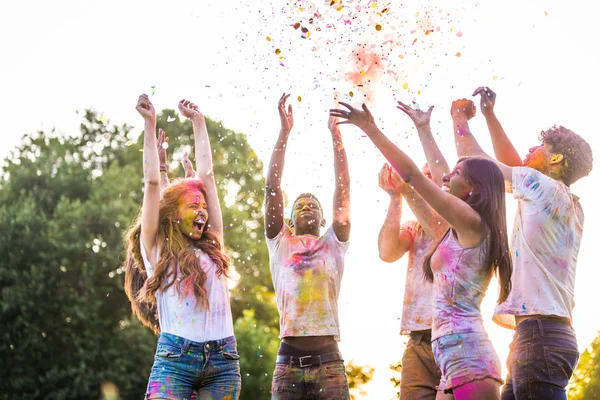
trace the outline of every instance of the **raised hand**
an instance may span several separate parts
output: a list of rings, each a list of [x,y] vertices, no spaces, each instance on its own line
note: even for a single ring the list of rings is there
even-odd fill
[[[487,87],[483,86],[478,88],[473,92],[472,96],[480,95],[480,106],[482,114],[486,116],[493,114],[494,107],[496,98],[496,93]]]
[[[194,171],[192,162],[189,160],[189,156],[187,151],[185,151],[181,160],[181,163],[184,170],[185,176],[187,178],[193,178],[195,175],[195,171]]]
[[[198,106],[186,99],[182,99],[178,104],[178,108],[181,114],[185,117],[193,121],[196,120],[202,120],[204,117],[202,113],[198,110]]]
[[[398,104],[397,108],[399,109],[409,116],[417,128],[420,128],[425,126],[429,126],[430,122],[431,114],[434,107],[433,105],[426,111],[415,109],[408,105],[398,100]]]
[[[406,184],[399,175],[390,165],[385,163],[379,173],[379,187],[391,196],[396,197],[401,196]]]
[[[163,130],[159,128],[159,132],[157,144],[157,148],[159,160],[160,165],[162,166],[166,165],[166,148],[168,147],[168,142],[169,138],[168,137]],[[163,147],[163,143],[167,145]]]
[[[357,109],[348,104],[343,102],[339,102],[339,104],[347,108],[349,110],[337,109],[330,109],[330,116],[334,117],[343,118],[344,120],[337,123],[338,125],[343,124],[352,124],[358,127],[364,131],[373,126],[375,126],[374,118],[364,103],[362,105],[362,110]]]
[[[451,113],[452,117],[463,116],[468,120],[474,117],[476,113],[476,108],[474,102],[471,100],[462,98],[462,99],[456,100],[452,102]]]
[[[281,123],[281,129],[284,131],[289,133],[293,127],[294,124],[292,108],[292,104],[288,105],[288,109],[286,113],[285,104],[287,99],[289,98],[290,94],[286,94],[284,93],[280,99],[278,105],[278,109],[280,117]]]
[[[138,101],[136,105],[136,109],[142,116],[146,120],[156,120],[156,113],[154,108],[147,95],[143,94],[139,96]]]

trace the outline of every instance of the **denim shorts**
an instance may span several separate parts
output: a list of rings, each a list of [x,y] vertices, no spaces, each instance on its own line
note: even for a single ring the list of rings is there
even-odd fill
[[[151,371],[145,399],[166,399],[189,400],[195,395],[200,399],[219,399],[226,398],[234,400],[239,398],[241,387],[241,378],[235,336],[207,342],[197,342],[167,333],[161,333],[159,337],[153,365]]]
[[[433,341],[433,351],[435,359],[442,372],[442,376],[437,390],[449,393],[454,389],[471,382],[490,378],[502,383],[501,374],[501,363],[486,333],[461,333],[442,336]]]
[[[574,329],[567,323],[553,318],[536,318],[525,320],[517,325],[507,362],[508,370],[507,382],[503,389],[502,400],[529,399],[567,400],[566,387],[580,357]]]

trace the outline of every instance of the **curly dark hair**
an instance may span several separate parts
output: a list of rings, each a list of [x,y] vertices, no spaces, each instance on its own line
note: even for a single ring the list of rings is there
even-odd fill
[[[590,145],[581,137],[572,131],[560,125],[556,125],[540,133],[540,140],[544,143],[548,145],[553,153],[562,154],[564,158],[564,172],[562,178],[563,182],[568,186],[590,173],[592,169],[593,159],[592,151]]]

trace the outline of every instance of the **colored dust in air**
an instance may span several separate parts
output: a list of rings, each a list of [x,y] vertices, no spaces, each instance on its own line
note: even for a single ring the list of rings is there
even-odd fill
[[[261,39],[269,61],[264,70],[271,74],[273,70],[277,76],[292,85],[304,82],[289,82],[289,72],[302,67],[304,78],[309,78],[313,84],[313,90],[331,93],[332,89],[358,101],[375,101],[375,89],[386,87],[394,92],[407,91],[409,95],[417,95],[427,87],[436,76],[430,73],[432,64],[441,71],[461,61],[465,51],[463,37],[468,33],[463,26],[464,13],[460,7],[448,4],[440,5],[435,2],[414,4],[410,3],[345,1],[335,0],[323,2],[312,2],[300,0],[290,0],[274,14],[261,13],[261,22],[264,27]],[[466,0],[460,4],[471,3],[473,7],[479,6],[476,0]],[[286,69],[285,75],[279,76],[282,67]]]
[[[371,100],[374,94],[374,86],[382,72],[383,65],[381,57],[377,52],[375,46],[364,44],[359,44],[351,51],[350,60],[351,71],[346,74],[345,80],[362,89],[365,101]],[[355,95],[352,92],[352,97]]]

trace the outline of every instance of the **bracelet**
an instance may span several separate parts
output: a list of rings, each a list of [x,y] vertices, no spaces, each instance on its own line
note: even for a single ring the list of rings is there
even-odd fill
[[[162,172],[167,172],[167,168],[166,165],[160,165],[159,170]]]

